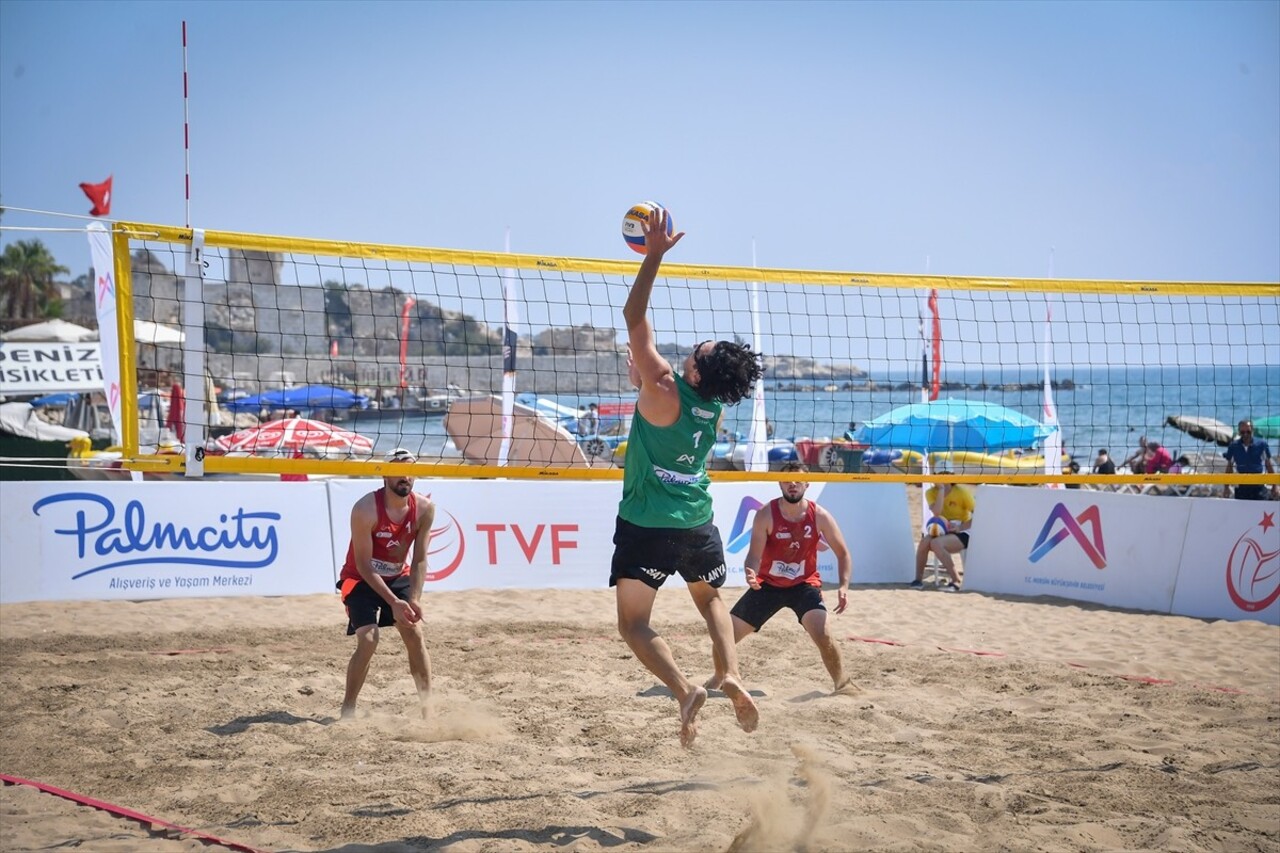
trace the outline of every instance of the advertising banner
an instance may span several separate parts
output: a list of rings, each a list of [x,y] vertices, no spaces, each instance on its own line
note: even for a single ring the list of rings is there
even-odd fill
[[[612,539],[621,487],[616,482],[573,482],[417,480],[415,490],[432,498],[437,507],[428,560],[427,590],[457,590],[475,588],[601,588],[607,586],[613,549]],[[903,486],[894,484],[814,484],[807,494],[831,510],[852,551],[855,583],[904,582],[911,577],[913,549]],[[711,488],[715,509],[714,521],[724,540],[728,586],[744,586],[743,564],[748,551],[753,515],[781,492],[775,483],[716,483]],[[358,498],[382,485],[380,480],[333,480],[328,482],[334,538],[333,563],[340,569],[350,540],[350,510]],[[825,582],[838,582],[836,559],[824,545],[819,554],[819,568]],[[665,586],[683,586],[677,574],[666,581]]]
[[[25,394],[78,393],[103,390],[104,382],[98,342],[7,342],[0,342],[0,396]]]
[[[1049,595],[1122,607],[1169,613],[1191,507],[1190,501],[1085,490],[1056,490],[1009,486],[979,486],[969,548],[964,559],[966,589],[1026,596]]]
[[[333,591],[331,536],[316,523],[329,519],[324,484],[234,483],[106,483],[15,482],[1,484],[0,541],[0,602],[91,599],[145,599],[245,595],[296,595]]]
[[[1280,626],[1280,502],[1190,498],[1191,511],[1172,608],[1174,613],[1188,616],[1240,620],[1253,619]]]

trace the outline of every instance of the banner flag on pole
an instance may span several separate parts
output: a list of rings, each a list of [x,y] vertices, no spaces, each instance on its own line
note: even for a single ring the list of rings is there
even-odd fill
[[[748,433],[747,443],[744,449],[744,469],[748,471],[769,471],[769,460],[768,427],[763,378],[759,378],[755,384],[752,400],[752,415]],[[757,352],[761,352],[761,341],[759,303],[759,284],[753,281],[751,288],[752,347]],[[752,248],[753,268],[756,264],[755,253],[755,244],[753,239]]]
[[[513,269],[507,268],[503,275],[503,299],[504,323],[502,360],[503,374],[501,407],[502,417],[502,434],[497,461],[497,466],[507,466],[514,427],[514,405],[518,333],[517,329],[518,317],[515,288],[516,276]],[[510,229],[507,228],[504,245],[506,253],[510,254]]]
[[[112,243],[105,227],[99,222],[89,222],[87,232],[94,274],[94,294],[99,332],[100,359],[105,393],[115,435],[113,441],[118,443],[123,435],[122,429],[119,343]]]
[[[413,296],[407,296],[402,308],[399,359],[400,363],[399,376],[399,389],[407,389],[407,364],[408,334],[411,316],[410,312],[417,303]]]
[[[940,391],[941,355],[942,348],[941,331],[937,289],[933,289],[927,301],[932,314],[932,343],[933,369],[930,384],[929,400],[937,400]]]
[[[1044,439],[1045,475],[1061,475],[1063,446],[1061,427],[1058,421],[1051,387],[1050,368],[1052,361],[1051,330],[1052,309],[1051,304],[1047,304],[1044,340],[1044,379],[1043,400],[1044,424],[1056,428]],[[1064,483],[1050,483],[1045,485],[1050,488],[1064,488]]]

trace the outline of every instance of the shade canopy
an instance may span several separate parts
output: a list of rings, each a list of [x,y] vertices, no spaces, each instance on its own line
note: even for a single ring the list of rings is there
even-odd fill
[[[185,335],[180,329],[165,325],[143,320],[134,320],[136,342],[142,344],[173,344],[184,343]]]
[[[1171,415],[1166,418],[1167,424],[1199,440],[1216,444],[1224,447],[1229,445],[1232,439],[1234,431],[1233,427],[1219,420],[1207,417],[1183,415]]]
[[[287,418],[221,437],[214,443],[225,452],[245,452],[258,455],[290,455],[309,451],[320,456],[370,456],[373,452],[373,441],[364,436],[321,421],[303,418]]]
[[[19,342],[79,342],[97,338],[97,331],[59,319],[50,320],[14,329],[0,336],[4,341]]]
[[[1267,417],[1259,418],[1253,420],[1254,429],[1257,437],[1275,440],[1280,440],[1280,414]]]
[[[513,421],[511,442],[508,452],[508,464],[514,466],[588,467],[589,463],[572,434],[531,407],[516,403],[513,407]],[[464,458],[471,463],[497,465],[503,435],[502,400],[495,396],[489,395],[456,400],[452,403],[445,419],[445,429]]]
[[[340,410],[354,408],[364,409],[368,407],[368,398],[336,387],[325,385],[309,385],[299,387],[275,390],[230,401],[224,405],[233,412],[289,409],[305,410],[326,409]]]
[[[1055,429],[1017,411],[996,404],[960,399],[945,399],[902,406],[863,424],[855,431],[855,440],[874,447],[909,449],[923,451],[959,450],[982,451],[1034,447]]]

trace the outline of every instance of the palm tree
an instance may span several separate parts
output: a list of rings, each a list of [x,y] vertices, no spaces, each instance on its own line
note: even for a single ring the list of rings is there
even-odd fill
[[[18,241],[6,246],[0,258],[0,303],[3,307],[3,319],[7,321],[21,321],[36,320],[57,316],[60,312],[60,299],[53,280],[55,275],[68,273],[69,269],[60,265],[42,242],[38,240]]]

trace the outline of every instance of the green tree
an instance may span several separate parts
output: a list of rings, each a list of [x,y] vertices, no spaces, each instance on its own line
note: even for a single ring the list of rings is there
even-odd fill
[[[61,302],[53,276],[68,273],[69,269],[60,265],[42,242],[38,240],[18,241],[6,246],[0,258],[0,302],[3,306],[3,318],[13,321],[37,320],[60,316]]]

